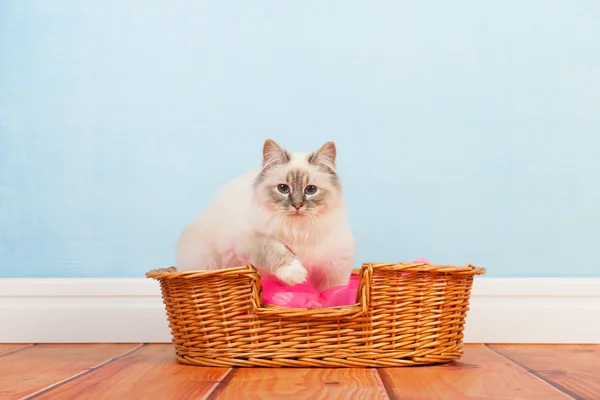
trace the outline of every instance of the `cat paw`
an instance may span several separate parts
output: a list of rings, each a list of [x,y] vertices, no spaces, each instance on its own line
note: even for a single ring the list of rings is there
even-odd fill
[[[279,280],[288,285],[292,286],[306,282],[308,272],[298,259],[291,262],[280,267],[276,270],[275,275]]]

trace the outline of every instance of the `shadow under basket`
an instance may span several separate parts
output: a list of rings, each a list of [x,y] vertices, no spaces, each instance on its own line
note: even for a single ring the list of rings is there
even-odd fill
[[[215,271],[177,272],[174,267],[149,271],[145,276],[159,281],[175,348],[177,361],[184,364],[219,367],[389,367],[446,363],[461,358],[463,350],[463,330],[474,276],[485,273],[485,269],[467,265],[462,267],[442,266],[420,263],[365,263],[360,270],[353,271],[360,276],[356,304],[350,306],[323,308],[289,308],[263,304],[261,280],[258,271],[251,265]]]

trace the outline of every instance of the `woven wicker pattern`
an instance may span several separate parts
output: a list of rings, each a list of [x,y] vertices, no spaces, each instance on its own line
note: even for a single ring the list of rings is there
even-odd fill
[[[179,272],[172,268],[149,271],[145,276],[159,280],[176,351],[177,360],[181,363],[205,366],[318,367],[389,367],[444,363],[461,358],[463,331],[474,275],[483,274],[484,269],[469,265],[462,267],[409,263],[386,264],[365,263],[358,272],[360,279],[356,304],[351,306],[314,309],[292,309],[261,304],[261,277],[252,265],[217,271]]]

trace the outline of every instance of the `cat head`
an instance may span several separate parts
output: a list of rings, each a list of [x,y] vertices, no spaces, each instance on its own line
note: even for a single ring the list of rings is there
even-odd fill
[[[254,184],[255,198],[259,205],[274,213],[291,217],[314,216],[323,215],[339,206],[341,202],[341,185],[335,169],[336,153],[336,145],[332,142],[326,142],[318,151],[308,154],[292,152],[284,149],[272,140],[266,140],[263,147],[263,158],[262,169]]]

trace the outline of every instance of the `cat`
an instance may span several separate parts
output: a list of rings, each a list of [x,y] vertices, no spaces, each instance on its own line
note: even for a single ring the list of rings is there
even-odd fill
[[[229,182],[195,220],[185,228],[179,239],[176,249],[177,268],[181,271],[200,270],[213,270],[252,264],[257,268],[263,277],[273,277],[290,286],[308,282],[317,290],[324,290],[334,286],[347,285],[351,274],[355,255],[355,240],[349,224],[339,176],[336,171],[336,145],[332,142],[327,142],[317,151],[309,154],[293,152],[284,149],[271,139],[264,141],[262,167],[252,170]]]

